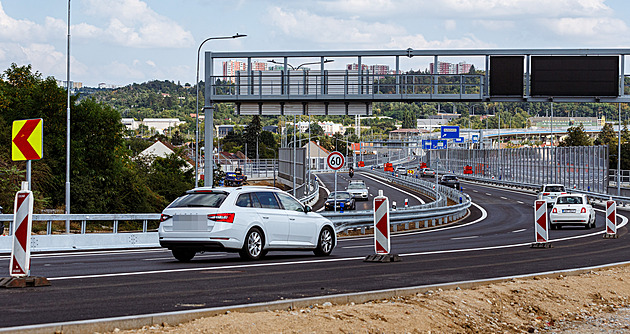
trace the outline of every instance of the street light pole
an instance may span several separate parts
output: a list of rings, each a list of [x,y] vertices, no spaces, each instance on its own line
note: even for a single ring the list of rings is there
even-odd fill
[[[199,45],[197,57],[196,68],[196,114],[195,112],[196,120],[195,143],[195,187],[198,187],[198,177],[199,155],[199,145],[198,147],[199,139],[199,68],[200,52],[202,47],[207,41],[221,39],[233,39],[248,36],[241,34],[236,33],[236,34],[232,36],[210,37],[206,39]],[[204,180],[207,180],[207,177],[210,177],[210,186],[212,186],[212,175],[204,175]],[[210,153],[212,158],[212,149],[211,152],[205,152],[206,154]]]
[[[70,102],[70,8],[70,4],[71,0],[68,0],[68,16],[67,39],[67,121],[66,123],[67,127],[66,150],[66,167],[65,208],[66,214],[70,214],[70,119],[71,115]],[[70,220],[66,218],[65,227],[65,232],[69,234],[70,232]],[[30,187],[30,181],[29,184]]]

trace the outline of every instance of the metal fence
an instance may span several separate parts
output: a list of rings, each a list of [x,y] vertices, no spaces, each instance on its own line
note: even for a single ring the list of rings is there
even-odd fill
[[[273,178],[277,175],[278,167],[278,160],[272,159],[261,159],[257,160],[253,159],[236,159],[227,161],[222,159],[220,164],[221,168],[224,172],[234,172],[238,167],[249,179],[264,178]]]
[[[511,182],[530,184],[540,184],[557,183],[564,184],[567,188],[606,194],[608,190],[608,146],[583,146],[579,147],[559,147],[470,150],[466,149],[428,150],[426,162],[433,168],[443,171],[448,171],[458,174],[463,174],[465,166],[472,166],[472,175]]]

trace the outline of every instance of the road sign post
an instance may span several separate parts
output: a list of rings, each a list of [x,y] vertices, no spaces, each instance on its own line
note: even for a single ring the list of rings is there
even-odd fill
[[[534,223],[535,227],[535,242],[530,246],[533,248],[544,248],[548,247],[551,248],[551,244],[547,241],[549,240],[548,233],[549,226],[548,222],[547,209],[547,202],[544,200],[536,200],[534,206],[534,215],[535,219]]]
[[[364,260],[366,262],[396,262],[400,261],[400,257],[396,254],[391,254],[390,229],[389,206],[389,201],[387,197],[383,196],[382,190],[379,190],[378,196],[374,198],[373,202],[374,212],[374,230],[375,254],[367,256]]]
[[[617,238],[616,213],[616,201],[611,199],[606,202],[606,233],[604,234],[604,238]]]
[[[336,213],[337,201],[337,171],[344,165],[345,161],[344,155],[337,151],[334,151],[329,154],[327,158],[327,163],[329,167],[335,171],[334,181],[335,185],[334,190],[334,210]]]

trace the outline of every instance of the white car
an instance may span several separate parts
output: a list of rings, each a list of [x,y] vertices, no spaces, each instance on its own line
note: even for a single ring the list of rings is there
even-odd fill
[[[436,171],[430,168],[423,168],[420,172],[420,176],[423,177],[435,177],[436,173]]]
[[[359,182],[351,181],[348,185],[346,189],[347,192],[350,193],[355,200],[363,200],[367,201],[368,199],[368,189],[365,184],[364,182]]]
[[[556,197],[567,193],[563,184],[547,184],[542,186],[539,190],[538,196],[538,200],[546,200],[548,208],[553,207]]]
[[[407,175],[407,168],[402,166],[398,166],[400,167],[396,167],[395,172],[399,174],[400,175]]]
[[[596,219],[595,212],[586,195],[580,194],[565,194],[559,196],[555,199],[555,203],[549,215],[551,229],[557,229],[564,225],[573,225],[582,226],[587,229],[596,227]]]
[[[261,259],[269,250],[303,250],[312,251],[319,256],[328,256],[337,244],[334,226],[331,221],[312,211],[311,207],[302,205],[299,201],[289,194],[276,188],[267,187],[244,186],[235,188],[222,187],[218,188],[202,187],[191,190],[171,203],[163,210],[158,232],[160,245],[171,250],[174,257],[180,261],[190,261],[198,251],[217,251],[238,252],[242,258],[252,260]]]

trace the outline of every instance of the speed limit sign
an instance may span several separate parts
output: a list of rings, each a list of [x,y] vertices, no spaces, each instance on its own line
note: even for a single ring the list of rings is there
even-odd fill
[[[345,158],[344,157],[340,152],[336,151],[331,153],[330,153],[327,158],[327,163],[330,168],[334,170],[338,170],[339,169],[343,166],[345,162]]]

